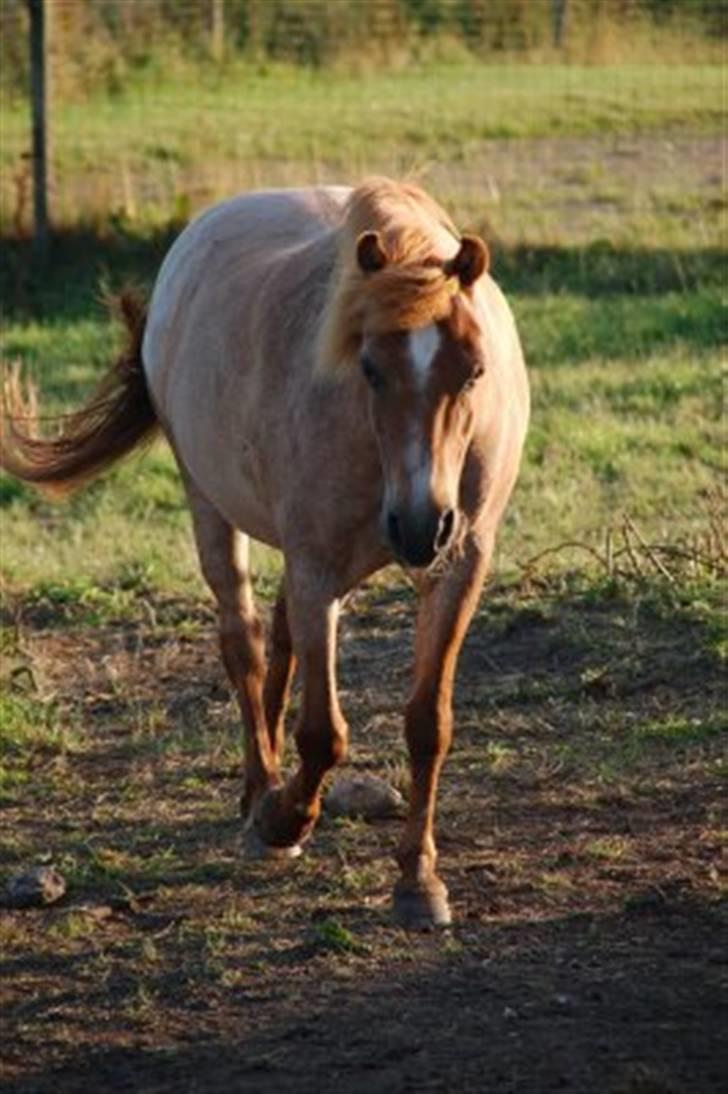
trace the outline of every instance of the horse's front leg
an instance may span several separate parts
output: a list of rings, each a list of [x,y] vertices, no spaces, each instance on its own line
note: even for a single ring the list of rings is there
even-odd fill
[[[256,811],[255,824],[259,835],[269,846],[288,847],[299,843],[309,835],[320,812],[320,792],[324,776],[336,764],[344,759],[347,747],[348,731],[338,703],[335,672],[336,642],[339,604],[319,575],[303,569],[289,566],[287,573],[286,601],[288,626],[299,669],[302,692],[301,706],[295,733],[300,762],[297,770],[284,786],[273,788],[262,798]]]
[[[397,855],[402,874],[393,892],[396,919],[406,928],[425,928],[447,926],[451,920],[447,889],[436,873],[436,849],[434,837],[434,816],[439,775],[451,742],[453,684],[458,655],[469,624],[478,602],[489,560],[491,538],[468,540],[464,553],[447,573],[425,586],[421,598],[416,631],[414,680],[405,715],[405,727],[411,770],[409,813]]]

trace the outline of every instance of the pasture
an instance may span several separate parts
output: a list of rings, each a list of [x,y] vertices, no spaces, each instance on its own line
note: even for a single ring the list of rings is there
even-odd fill
[[[389,901],[400,822],[323,818],[301,860],[283,866],[243,861],[237,812],[243,742],[217,653],[213,611],[200,579],[173,462],[161,444],[58,508],[7,478],[0,479],[2,606],[0,867],[5,877],[27,864],[53,862],[68,881],[68,895],[52,909],[0,912],[0,1005],[9,1021],[2,1053],[9,1090],[473,1091],[668,1094],[718,1091],[724,1074],[725,913],[720,796],[725,784],[724,606],[721,474],[725,443],[722,395],[725,259],[720,70],[709,66],[628,66],[622,69],[462,66],[352,78],[336,74],[237,70],[195,86],[138,82],[119,97],[60,105],[57,134],[60,228],[46,275],[34,271],[12,180],[24,138],[21,106],[5,111],[3,144],[2,358],[22,361],[55,412],[78,402],[107,362],[115,334],[97,297],[131,278],[147,287],[182,220],[203,202],[247,186],[354,179],[371,170],[414,175],[442,201],[461,226],[484,234],[520,326],[533,388],[533,419],[522,475],[502,533],[493,575],[460,660],[454,746],[441,784],[439,819],[440,868],[451,892],[456,924],[443,934],[410,935],[391,925]],[[401,707],[407,688],[414,594],[394,569],[361,588],[346,607],[341,637],[341,698],[351,726],[353,769],[376,772],[406,790]],[[270,602],[279,568],[275,555],[257,551],[258,596]]]

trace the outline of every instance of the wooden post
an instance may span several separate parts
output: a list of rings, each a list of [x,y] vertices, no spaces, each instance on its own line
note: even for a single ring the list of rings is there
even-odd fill
[[[560,49],[563,45],[566,26],[567,8],[568,0],[552,0],[553,34],[553,43],[555,48]]]
[[[222,61],[224,54],[224,0],[211,0],[211,31],[210,46],[212,58],[218,63]]]
[[[30,64],[32,119],[32,149],[34,212],[34,228],[33,249],[37,257],[43,261],[47,256],[49,245],[48,180],[48,56],[47,42],[48,34],[48,11],[46,0],[28,0],[30,19]]]

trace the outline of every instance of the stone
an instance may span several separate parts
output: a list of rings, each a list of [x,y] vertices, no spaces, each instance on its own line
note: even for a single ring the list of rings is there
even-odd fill
[[[36,866],[18,873],[11,877],[6,886],[6,906],[16,908],[42,907],[55,903],[63,897],[66,891],[66,882],[62,875],[52,866]]]
[[[396,816],[401,812],[404,802],[402,794],[384,780],[368,773],[358,773],[349,775],[342,775],[337,779],[325,797],[324,806],[327,812],[333,816],[358,817],[369,819]]]

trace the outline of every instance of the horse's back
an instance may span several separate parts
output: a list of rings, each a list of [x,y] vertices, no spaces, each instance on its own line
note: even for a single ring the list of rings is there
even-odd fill
[[[204,211],[186,228],[177,242],[189,237],[191,244],[198,245],[207,242],[251,246],[263,245],[272,250],[296,242],[303,242],[339,222],[343,208],[350,191],[347,187],[312,187],[259,191],[238,195]]]
[[[345,186],[291,190],[265,191],[238,196],[204,212],[181,233],[164,259],[151,299],[142,353],[149,389],[162,426],[187,474],[231,522],[270,543],[278,542],[266,480],[272,475],[270,438],[279,435],[288,415],[287,385],[312,347],[304,337],[290,343],[288,353],[269,352],[277,330],[291,317],[285,314],[286,285],[297,284],[334,244],[333,239],[350,191]]]
[[[263,191],[241,194],[205,210],[186,227],[169,250],[160,269],[152,300],[151,310],[159,309],[170,289],[183,280],[190,280],[198,269],[219,263],[225,252],[242,258],[263,250],[269,261],[275,261],[280,252],[313,239],[338,223],[349,192],[347,187],[317,187],[296,189]]]
[[[228,313],[219,301],[226,289],[238,304],[237,313],[255,296],[263,278],[291,253],[331,231],[340,221],[349,191],[347,187],[315,187],[315,188],[263,191],[239,195],[205,211],[189,224],[173,244],[162,264],[151,299],[142,357],[153,390],[170,366],[170,356],[175,354],[182,329],[191,324],[198,325],[205,310],[204,299],[214,286],[216,301],[215,313],[218,324]]]

